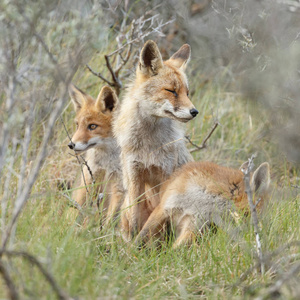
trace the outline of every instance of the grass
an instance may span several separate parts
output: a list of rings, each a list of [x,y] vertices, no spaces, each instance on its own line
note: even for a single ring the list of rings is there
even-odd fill
[[[265,295],[268,288],[288,269],[295,259],[299,260],[300,254],[299,247],[292,246],[272,258],[273,262],[285,257],[278,265],[277,269],[269,269],[263,277],[255,270],[251,271],[243,283],[236,285],[241,275],[256,263],[255,238],[251,223],[251,218],[247,218],[241,226],[239,234],[233,237],[228,232],[220,230],[215,233],[209,232],[196,244],[176,250],[172,249],[171,242],[163,242],[160,249],[153,247],[138,250],[132,243],[125,243],[112,227],[106,231],[100,229],[96,222],[92,221],[84,227],[79,227],[74,224],[66,198],[62,196],[62,191],[57,188],[57,183],[62,180],[72,181],[79,170],[76,160],[68,155],[67,145],[68,141],[62,125],[58,119],[49,155],[42,168],[31,197],[19,220],[14,248],[27,251],[39,258],[45,268],[51,272],[61,287],[71,295],[79,299],[143,299],[148,298],[155,299],[170,298],[189,299],[249,299]],[[299,196],[290,184],[297,184],[298,171],[287,162],[278,151],[276,145],[267,139],[264,133],[265,124],[261,113],[241,98],[239,94],[230,92],[214,83],[209,83],[200,88],[196,76],[190,79],[193,102],[200,113],[193,121],[187,124],[187,132],[195,143],[200,143],[217,118],[221,124],[210,139],[206,149],[194,153],[195,160],[208,160],[225,165],[238,168],[252,153],[257,152],[256,165],[267,160],[271,165],[273,189],[269,205],[260,217],[262,232],[262,241],[264,253],[269,253],[291,241],[300,240],[299,219]],[[11,262],[11,271],[19,291],[25,299],[55,299],[55,294],[35,267],[22,259],[14,258]],[[96,98],[102,84],[86,70],[80,70],[77,85],[82,88],[89,87],[86,91]],[[297,288],[294,277],[280,290],[279,299],[294,299]],[[74,112],[69,104],[62,116],[70,132],[74,132],[75,128],[73,122]],[[8,297],[2,281],[0,282],[0,298]],[[37,127],[36,139],[38,142],[40,131]],[[34,155],[35,149],[33,144],[30,153]]]

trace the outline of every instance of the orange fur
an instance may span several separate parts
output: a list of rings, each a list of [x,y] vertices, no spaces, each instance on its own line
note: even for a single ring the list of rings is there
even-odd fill
[[[123,174],[124,187],[127,191],[122,211],[122,227],[128,239],[140,230],[150,214],[160,201],[159,194],[161,183],[168,179],[172,172],[185,163],[193,159],[185,146],[184,131],[179,123],[184,123],[194,118],[198,112],[188,97],[188,83],[184,71],[190,56],[190,45],[184,45],[167,61],[163,62],[157,46],[153,41],[148,41],[142,49],[134,80],[129,86],[121,107],[120,113],[115,123],[114,132],[121,149],[121,162]]]
[[[192,162],[185,165],[174,173],[168,181],[163,185],[161,201],[150,216],[137,237],[136,242],[139,243],[145,241],[147,237],[155,235],[158,231],[166,222],[170,221],[176,226],[177,238],[173,247],[176,247],[185,243],[189,243],[194,239],[195,233],[208,224],[213,223],[219,226],[224,225],[224,218],[228,218],[237,209],[245,213],[249,212],[248,200],[244,184],[244,175],[241,171],[225,167],[209,162]],[[266,196],[270,180],[269,171],[269,165],[263,162],[252,175],[251,180],[251,188],[255,194],[257,200],[259,196],[263,201]],[[264,202],[260,201],[259,209]]]
[[[121,173],[119,159],[119,149],[112,133],[112,122],[118,107],[118,98],[110,87],[103,87],[96,100],[81,91],[74,86],[70,86],[70,93],[76,113],[75,121],[77,125],[77,129],[69,146],[77,155],[83,153],[95,180],[95,186],[92,190],[92,178],[88,169],[84,167],[84,174],[81,179],[81,187],[73,192],[73,199],[82,206],[86,205],[87,200],[93,200],[97,199],[100,193],[104,193],[105,197],[101,204],[102,210],[107,223],[111,218],[120,208],[123,197],[123,188],[121,182]],[[88,195],[85,187],[85,183],[89,186],[90,194]]]

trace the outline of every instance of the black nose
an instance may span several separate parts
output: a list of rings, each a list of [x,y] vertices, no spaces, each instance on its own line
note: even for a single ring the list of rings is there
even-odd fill
[[[195,108],[194,108],[190,110],[190,114],[194,117],[199,113]]]
[[[68,145],[68,146],[72,151],[75,147],[75,144],[71,141]]]

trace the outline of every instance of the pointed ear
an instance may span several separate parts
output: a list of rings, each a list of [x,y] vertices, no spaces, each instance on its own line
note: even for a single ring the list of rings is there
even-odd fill
[[[270,171],[269,164],[266,162],[264,162],[256,169],[252,176],[251,181],[251,187],[253,191],[259,194],[264,194],[268,190],[270,182]]]
[[[144,45],[143,49],[142,49],[140,54],[139,69],[144,75],[149,76],[153,76],[157,74],[159,70],[159,69],[163,67],[163,62],[160,51],[159,50],[155,42],[151,40],[148,40]]]
[[[75,86],[72,84],[70,84],[69,87],[69,94],[73,103],[74,107],[74,108],[76,112],[81,109],[86,100],[86,94],[79,89]]]
[[[104,86],[101,90],[97,98],[96,103],[95,105],[103,112],[111,112],[115,110],[119,104],[119,102],[118,98],[113,90],[113,89],[108,86]]]
[[[178,68],[182,68],[184,71],[190,59],[191,54],[191,50],[190,45],[186,44],[185,44],[175,53],[174,53],[168,61],[169,62],[174,66]]]

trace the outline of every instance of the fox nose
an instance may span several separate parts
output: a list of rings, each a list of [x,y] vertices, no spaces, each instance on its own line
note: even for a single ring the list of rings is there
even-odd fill
[[[194,108],[190,110],[190,114],[194,117],[196,117],[196,116],[199,112]]]
[[[75,144],[71,141],[68,145],[68,146],[72,151],[75,147]]]

